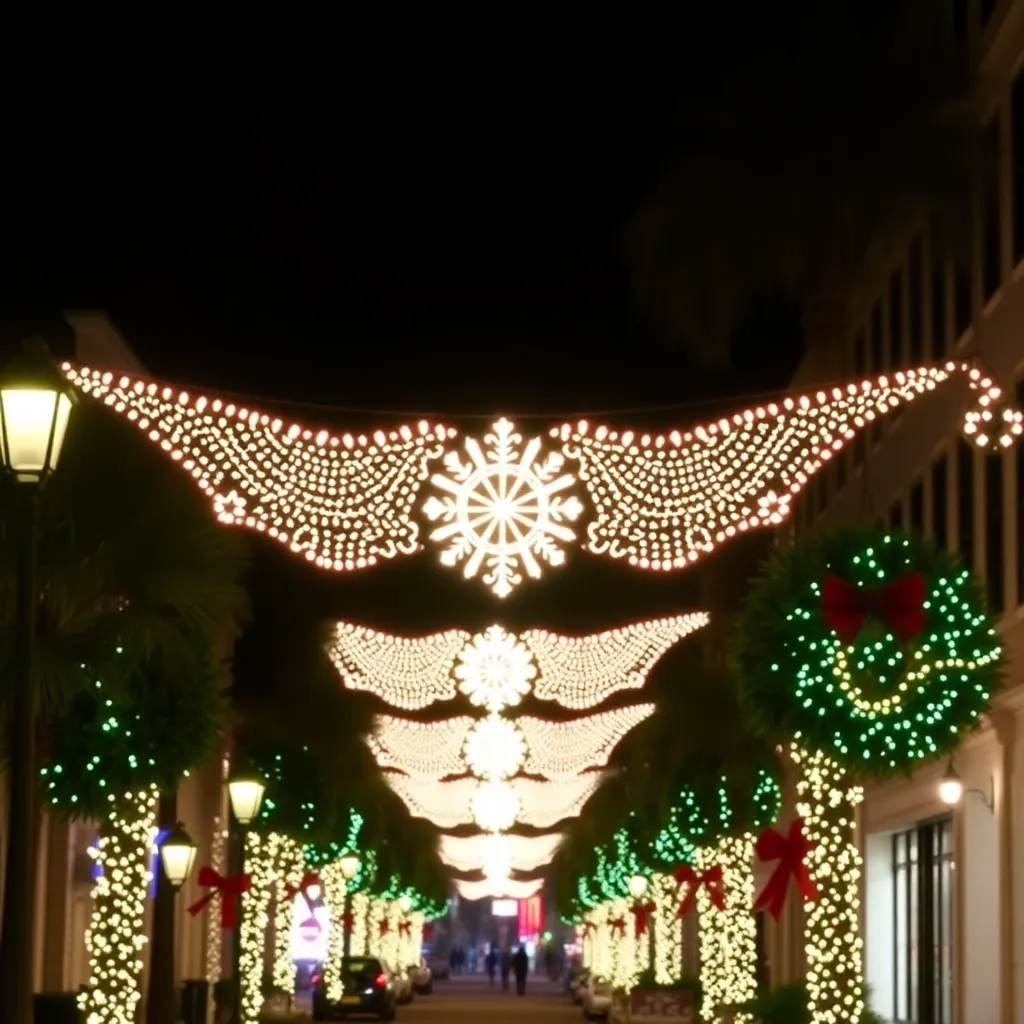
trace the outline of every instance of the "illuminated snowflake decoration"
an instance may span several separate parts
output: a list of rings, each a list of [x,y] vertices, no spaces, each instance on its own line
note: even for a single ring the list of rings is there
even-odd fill
[[[482,870],[485,877],[493,882],[505,882],[511,877],[512,869],[512,852],[506,836],[490,835],[484,839],[482,846]]]
[[[576,482],[573,474],[561,472],[566,458],[557,451],[541,456],[542,439],[535,437],[522,447],[522,436],[514,431],[512,422],[502,418],[493,425],[492,432],[486,435],[484,448],[474,437],[465,440],[466,461],[456,452],[448,451],[443,459],[448,474],[434,474],[430,482],[446,496],[428,498],[422,509],[430,520],[441,524],[429,535],[433,541],[448,545],[441,553],[441,563],[450,567],[462,564],[464,578],[473,578],[484,568],[483,581],[500,598],[508,596],[524,577],[541,578],[541,562],[561,566],[566,558],[557,542],[570,543],[576,534],[567,524],[579,518],[583,507],[576,497],[562,494]]]
[[[520,800],[513,786],[507,782],[483,782],[478,787],[471,798],[471,808],[474,821],[481,830],[494,833],[503,832],[512,827],[519,815],[521,807]]]
[[[527,754],[526,740],[521,730],[512,722],[494,714],[474,724],[466,737],[464,753],[466,763],[473,774],[487,780],[508,778],[516,773],[525,761]]]
[[[490,626],[485,633],[478,634],[460,651],[454,673],[459,683],[459,691],[469,697],[473,705],[483,707],[492,714],[506,707],[519,704],[523,695],[528,693],[537,671],[530,651],[524,644],[498,626]]]

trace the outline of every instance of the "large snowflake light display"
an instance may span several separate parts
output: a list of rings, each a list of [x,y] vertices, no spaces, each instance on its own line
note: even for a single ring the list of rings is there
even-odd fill
[[[478,834],[465,837],[461,836],[441,835],[440,858],[455,870],[466,873],[486,870],[489,863],[506,863],[511,871],[531,873],[546,865],[552,858],[563,838],[562,833],[550,833],[536,836]]]
[[[524,447],[510,420],[498,419],[482,445],[473,437],[465,440],[466,461],[455,451],[448,451],[443,460],[449,475],[433,474],[431,483],[446,494],[441,498],[432,495],[422,507],[428,518],[441,523],[430,535],[432,541],[447,545],[440,558],[447,567],[462,564],[465,578],[473,578],[483,569],[483,580],[499,598],[508,596],[523,579],[522,572],[535,579],[541,577],[541,561],[559,567],[566,558],[557,542],[569,543],[575,540],[575,532],[566,524],[579,518],[583,508],[577,497],[562,494],[576,483],[573,475],[563,471],[565,457],[557,451],[541,456],[542,440],[534,437]]]
[[[485,780],[501,780],[513,776],[522,766],[527,756],[527,742],[523,733],[516,723],[496,715],[491,715],[472,726],[466,735],[464,754],[466,764],[473,774]]]
[[[472,704],[486,708],[491,713],[519,703],[522,697],[530,691],[531,683],[537,672],[530,650],[520,641],[496,625],[476,636],[459,653],[454,673],[459,682],[459,691],[469,697]]]
[[[508,898],[520,900],[528,899],[538,893],[543,886],[543,878],[538,878],[528,881],[509,879],[496,883],[488,879],[477,881],[459,879],[455,880],[455,888],[463,899],[471,901],[489,898]]]

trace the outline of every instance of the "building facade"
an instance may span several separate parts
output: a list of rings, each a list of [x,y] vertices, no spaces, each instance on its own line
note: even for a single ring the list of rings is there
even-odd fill
[[[814,479],[795,510],[795,533],[867,519],[922,533],[949,550],[958,551],[984,581],[990,608],[1000,616],[999,630],[1008,657],[1005,682],[983,727],[964,742],[954,762],[965,783],[962,801],[950,808],[939,797],[939,783],[948,765],[933,762],[908,778],[868,787],[860,817],[864,866],[862,913],[866,973],[873,1009],[898,1024],[1020,1024],[1024,1019],[1024,626],[1024,448],[986,452],[965,441],[960,431],[969,391],[959,384],[939,390],[871,427]],[[985,90],[983,112],[987,157],[974,201],[974,236],[963,244],[946,245],[933,220],[908,225],[905,239],[862,280],[856,325],[845,351],[844,376],[875,375],[897,368],[976,356],[1018,404],[1024,403],[1024,6],[1021,0],[946,0],[951,31],[977,57]],[[768,956],[774,974],[783,979],[801,974],[799,909],[795,909],[769,935]],[[798,375],[798,384],[823,379],[825,368],[809,356]]]

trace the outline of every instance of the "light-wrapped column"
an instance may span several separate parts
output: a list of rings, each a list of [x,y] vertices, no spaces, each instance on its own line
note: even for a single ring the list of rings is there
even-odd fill
[[[802,818],[811,849],[807,856],[809,870],[819,889],[817,901],[807,904],[805,929],[806,979],[814,1024],[858,1024],[864,1007],[862,945],[859,926],[861,863],[856,834],[855,810],[863,797],[863,790],[852,782],[844,770],[821,753],[801,750],[794,745],[790,752],[800,771],[797,787],[797,812]]]
[[[353,921],[353,931],[350,946],[351,956],[373,955],[373,950],[370,945],[371,939],[369,924],[369,919],[371,907],[371,899],[364,893],[354,891],[351,902]]]
[[[79,1005],[85,1011],[87,1024],[134,1024],[137,1005],[141,997],[140,980],[143,967],[142,951],[147,942],[144,925],[145,903],[151,879],[150,860],[154,849],[157,791],[152,788],[118,797],[111,796],[111,809],[101,829],[96,858],[102,870],[93,887],[93,908],[85,940],[90,962],[90,991],[79,997]]]
[[[698,848],[695,856],[697,869],[701,874],[719,865],[722,870],[722,887],[724,894],[724,910],[715,906],[706,886],[702,885],[696,892],[704,1020],[717,1021],[719,1007],[738,1004],[752,998],[756,992],[756,919],[752,911],[754,896],[753,855],[754,836],[726,837],[713,846]],[[735,1024],[746,1024],[748,1017],[738,1016]]]
[[[212,1019],[215,1007],[214,996],[215,986],[223,974],[221,959],[222,955],[223,935],[219,892],[215,891],[207,910],[206,932],[205,976],[208,986],[207,1009],[207,1019]],[[223,875],[226,871],[226,845],[227,835],[221,816],[215,816],[213,824],[210,865],[217,873]]]
[[[295,991],[295,967],[292,957],[292,939],[296,904],[289,890],[289,885],[293,890],[301,884],[304,868],[301,847],[293,841],[284,838],[279,847],[279,861],[275,879],[273,983],[276,987],[292,995]]]
[[[679,979],[682,973],[682,923],[678,915],[678,885],[671,875],[656,874],[650,879],[651,897],[657,908],[649,925],[654,928],[655,950],[655,980],[660,984],[669,984]]]
[[[277,872],[277,864],[281,837],[274,835],[264,836],[248,831],[245,836],[244,872],[251,878],[250,888],[242,894],[242,918],[239,929],[240,952],[239,956],[241,1020],[243,1024],[258,1024],[263,1001],[263,983],[267,934],[270,924],[269,908]]]
[[[346,886],[340,863],[335,862],[323,868],[320,873],[325,899],[330,911],[332,925],[329,931],[327,957],[324,967],[324,979],[327,998],[332,1001],[340,1000],[343,990],[340,968],[344,949],[345,926],[343,918],[345,904]]]
[[[611,981],[614,986],[628,989],[632,989],[637,973],[637,944],[634,933],[633,918],[627,900],[615,900],[608,904],[608,919],[610,927],[612,921],[623,921],[623,927],[611,929],[612,968]]]

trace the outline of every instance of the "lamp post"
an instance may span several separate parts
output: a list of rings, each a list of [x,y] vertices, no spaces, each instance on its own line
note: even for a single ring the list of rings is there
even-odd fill
[[[176,893],[192,872],[197,854],[197,846],[180,821],[164,839],[160,846],[160,858],[165,875]]]
[[[13,689],[8,726],[9,821],[0,946],[0,982],[5,1020],[13,1024],[31,1024],[33,1016],[31,960],[34,947],[33,906],[35,855],[35,633],[38,596],[37,564],[38,495],[57,465],[74,401],[74,392],[52,362],[41,338],[25,342],[21,356],[0,372],[0,460],[14,484],[14,535],[19,549],[13,644]]]
[[[346,851],[339,860],[342,875],[345,881],[345,896],[342,922],[343,932],[343,956],[347,958],[350,954],[351,942],[352,896],[350,882],[354,880],[359,871],[361,864],[359,856],[354,852]]]
[[[233,830],[233,843],[237,874],[243,874],[245,867],[245,830],[259,814],[266,786],[262,779],[255,774],[241,774],[233,776],[227,783],[231,807],[236,826]],[[244,909],[244,896],[240,893],[235,897],[237,901],[235,918],[236,924],[233,946],[234,971],[233,1024],[242,1024],[241,1001],[241,939]]]

